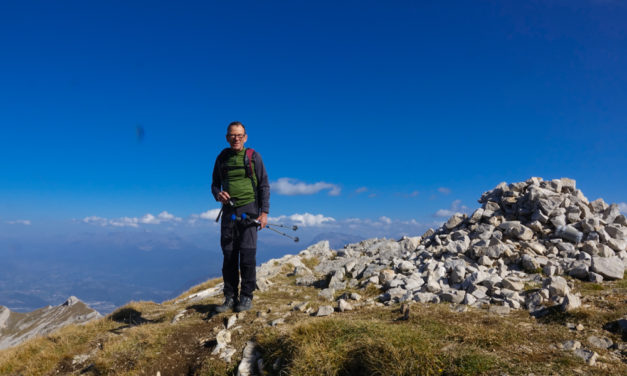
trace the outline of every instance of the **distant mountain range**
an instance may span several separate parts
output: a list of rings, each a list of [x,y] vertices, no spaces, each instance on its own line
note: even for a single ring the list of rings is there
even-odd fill
[[[59,306],[48,306],[31,312],[25,313],[14,312],[4,306],[0,306],[0,349],[11,347],[31,338],[49,333],[64,326],[74,323],[84,323],[94,319],[102,317],[98,312],[88,306],[77,298],[72,296]]]
[[[315,244],[323,240],[328,240],[331,248],[334,249],[340,249],[349,244],[359,242],[364,238],[358,235],[350,234],[335,232],[325,232],[317,235],[313,238],[309,245]]]

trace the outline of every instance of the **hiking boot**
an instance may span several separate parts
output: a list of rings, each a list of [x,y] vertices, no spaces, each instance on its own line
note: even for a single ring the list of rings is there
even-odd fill
[[[244,296],[240,298],[240,302],[236,305],[235,310],[236,312],[240,312],[250,310],[252,307],[252,299],[253,298]]]
[[[236,304],[235,299],[232,297],[225,297],[225,302],[221,305],[216,307],[215,310],[218,313],[222,313],[227,311],[233,309]]]

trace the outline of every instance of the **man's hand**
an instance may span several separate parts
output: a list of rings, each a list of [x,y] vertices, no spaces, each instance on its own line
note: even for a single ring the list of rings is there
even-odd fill
[[[222,191],[218,193],[217,197],[218,201],[222,203],[223,204],[227,204],[230,198],[230,197],[229,193],[225,191]]]
[[[263,229],[267,224],[267,213],[263,212],[262,212],[258,218],[258,220],[260,224],[260,229]]]

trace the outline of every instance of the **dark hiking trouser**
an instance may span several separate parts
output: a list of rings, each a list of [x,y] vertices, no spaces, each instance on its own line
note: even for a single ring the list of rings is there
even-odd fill
[[[241,275],[241,296],[252,298],[256,283],[256,257],[257,227],[249,221],[231,220],[234,213],[238,218],[243,213],[257,215],[258,210],[255,202],[236,208],[224,208],[221,225],[221,245],[224,257],[222,271],[224,283],[224,293],[225,297],[238,297],[238,289],[240,282],[240,273]]]

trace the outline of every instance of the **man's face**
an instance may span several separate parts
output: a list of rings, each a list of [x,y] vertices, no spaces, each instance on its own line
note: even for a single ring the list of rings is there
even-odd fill
[[[244,144],[247,140],[247,134],[242,126],[237,125],[230,127],[226,136],[227,141],[230,145],[233,150],[238,152],[244,149]]]

